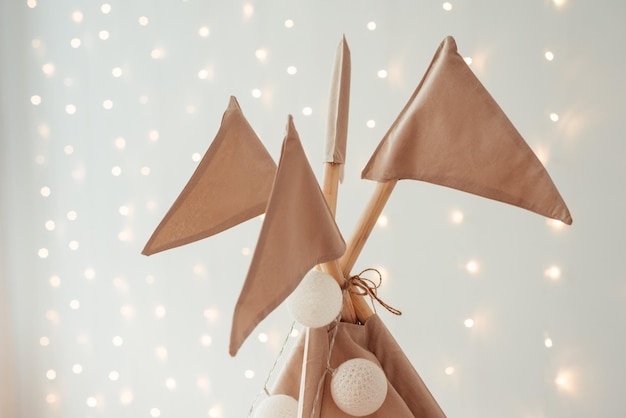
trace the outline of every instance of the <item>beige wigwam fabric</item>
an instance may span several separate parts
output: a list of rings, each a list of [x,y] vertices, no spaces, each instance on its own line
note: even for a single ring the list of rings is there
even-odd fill
[[[425,75],[410,99],[383,139],[362,173],[363,178],[384,182],[395,179],[415,179],[453,188],[521,207],[550,218],[557,219],[571,225],[572,219],[568,209],[544,167],[499,106],[473,73],[457,50],[453,37],[447,37],[439,47]]]
[[[234,356],[254,328],[294,290],[308,271],[318,264],[339,258],[345,252],[345,243],[334,220],[307,159],[291,116],[289,116],[286,135],[283,144],[281,157],[268,204],[264,221],[247,276],[235,308],[230,341],[230,354]]]
[[[277,166],[245,118],[235,97],[231,97],[228,107],[224,114],[219,131],[192,176],[147,243],[142,253],[148,255],[190,243],[216,234],[263,213],[267,204]]]
[[[445,415],[417,372],[377,314],[368,319],[364,326],[340,322],[330,362],[331,369],[335,369],[348,359],[361,358],[371,360],[382,368],[388,380],[388,390],[386,399],[378,411],[368,416],[374,418],[445,418]],[[318,397],[317,392],[318,385],[326,370],[329,347],[333,332],[333,326],[308,330],[308,339],[299,340],[272,390],[272,394],[286,394],[300,400],[301,417],[310,418],[315,404],[314,417],[351,418],[340,410],[333,401],[330,390],[331,375],[326,373],[323,387]],[[305,388],[298,393],[301,380]],[[301,378],[304,369],[304,379]]]

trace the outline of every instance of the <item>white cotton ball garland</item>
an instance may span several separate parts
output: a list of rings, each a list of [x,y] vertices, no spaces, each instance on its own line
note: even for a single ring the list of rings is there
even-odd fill
[[[311,328],[317,328],[325,326],[331,323],[340,313],[342,306],[343,297],[341,289],[333,277],[326,273],[316,270],[311,270],[305,276],[297,287],[287,300],[287,307],[293,317],[298,323]]]
[[[355,358],[342,363],[336,371],[331,380],[331,395],[336,405],[345,413],[357,417],[369,415],[377,411],[383,403],[387,394],[387,381],[386,376],[381,368],[370,360],[359,358]]]
[[[290,396],[282,394],[270,396],[262,401],[257,407],[253,416],[253,418],[297,418],[298,406],[297,400]]]

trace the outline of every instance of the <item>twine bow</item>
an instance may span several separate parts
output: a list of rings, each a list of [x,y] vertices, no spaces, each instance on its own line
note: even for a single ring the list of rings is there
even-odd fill
[[[399,315],[403,313],[399,310],[392,307],[386,303],[377,295],[377,291],[382,284],[382,274],[377,269],[371,268],[367,268],[358,274],[350,277],[346,282],[347,289],[350,293],[362,296],[369,296],[371,300],[375,312],[376,312],[376,308],[373,302],[375,300],[392,314]],[[378,282],[366,277],[362,277],[363,274],[370,271],[375,272],[378,276]]]

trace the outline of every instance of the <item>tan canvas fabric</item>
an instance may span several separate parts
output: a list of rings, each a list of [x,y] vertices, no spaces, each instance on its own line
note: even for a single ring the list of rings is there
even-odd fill
[[[380,318],[375,314],[363,325],[340,323],[331,360],[331,368],[336,368],[345,361],[354,358],[365,358],[381,366],[387,377],[388,383],[388,395],[379,411],[367,417],[386,418],[443,418],[445,415],[416,371]],[[287,394],[299,400],[301,409],[301,418],[310,418],[319,381],[326,368],[329,345],[332,334],[332,327],[308,329],[308,342],[299,342],[294,348],[286,366],[273,389],[272,394]],[[314,416],[318,418],[351,418],[336,406],[330,393],[330,376],[326,374],[323,391],[318,400]],[[300,365],[305,357],[305,368],[304,388],[297,397],[294,385],[298,385],[302,374]]]
[[[243,288],[235,308],[231,334],[230,353],[234,356],[243,342],[256,326],[294,290],[308,271],[316,265],[339,257],[345,252],[345,243],[329,209],[312,170],[307,159],[290,115],[285,139],[283,143],[282,153],[260,235]]]
[[[266,207],[276,169],[275,163],[245,118],[235,98],[231,97],[228,107],[224,114],[219,131],[194,173],[147,243],[142,253],[148,255],[193,242],[218,233],[263,213]]]
[[[351,65],[350,51],[344,36],[337,49],[330,90],[327,132],[327,136],[324,162],[345,164],[349,113]]]
[[[410,99],[381,142],[362,174],[363,178],[384,182],[393,179],[412,179],[425,181],[461,190],[514,205],[571,224],[572,220],[568,209],[544,167],[492,97],[482,85],[457,51],[456,43],[452,37],[447,37],[439,47],[425,75]]]

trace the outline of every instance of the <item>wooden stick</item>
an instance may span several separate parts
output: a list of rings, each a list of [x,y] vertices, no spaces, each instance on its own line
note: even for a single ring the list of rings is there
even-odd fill
[[[353,234],[347,244],[347,248],[345,254],[338,260],[344,277],[349,277],[352,269],[379,217],[398,180],[391,180],[383,183],[379,182],[367,206],[358,221]]]
[[[325,164],[324,176],[322,190],[334,218],[336,215],[336,211],[338,195],[338,189],[341,170],[341,164],[329,162]]]

